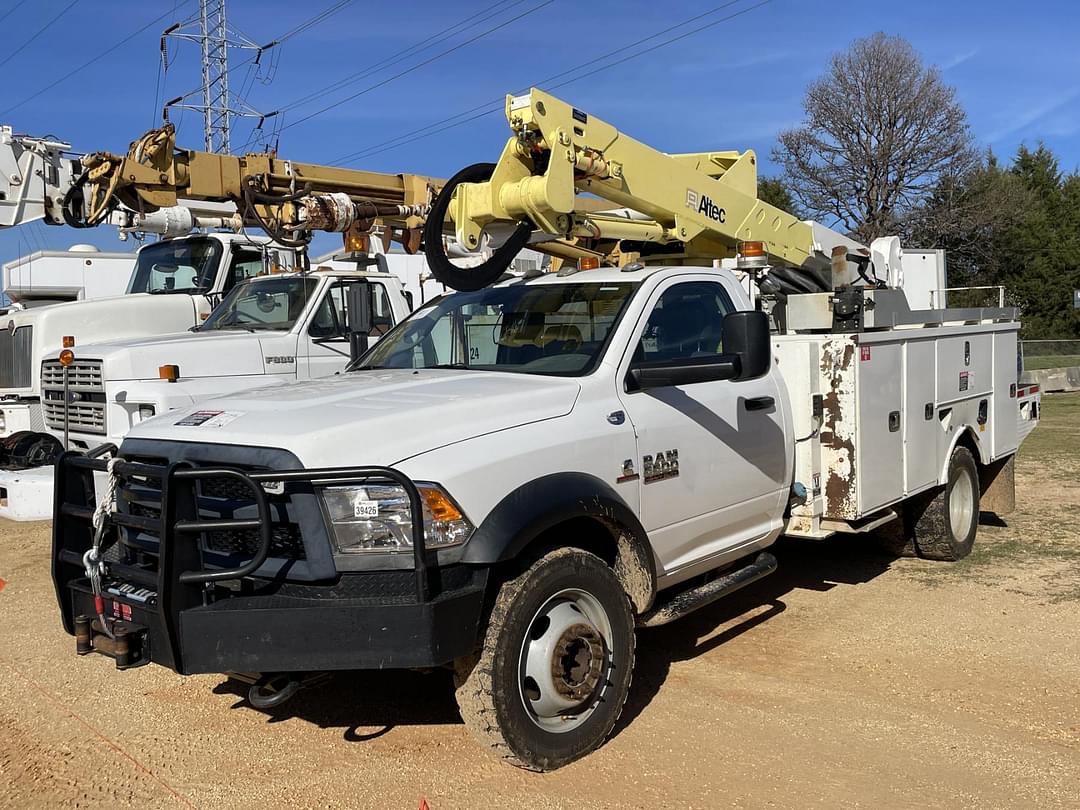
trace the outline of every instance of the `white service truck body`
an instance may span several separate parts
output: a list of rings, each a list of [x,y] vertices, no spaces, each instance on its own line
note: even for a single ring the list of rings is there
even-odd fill
[[[731,272],[708,267],[631,267],[551,274],[443,297],[416,310],[344,375],[233,394],[132,426],[115,461],[70,454],[62,460],[54,525],[54,576],[61,615],[80,652],[106,652],[123,668],[154,662],[181,672],[268,672],[248,693],[254,705],[274,705],[313,670],[454,666],[458,704],[468,725],[503,757],[538,771],[558,767],[595,749],[611,731],[629,691],[636,628],[671,621],[776,569],[768,549],[783,532],[814,537],[891,522],[914,553],[943,560],[964,556],[975,539],[981,496],[996,486],[1018,444],[1015,339],[1019,323],[1007,312],[904,314],[881,299],[848,331],[835,326],[852,315],[839,298],[823,327],[774,335]],[[117,491],[113,544],[96,585],[87,577],[85,555],[93,545],[91,477],[108,469]]]

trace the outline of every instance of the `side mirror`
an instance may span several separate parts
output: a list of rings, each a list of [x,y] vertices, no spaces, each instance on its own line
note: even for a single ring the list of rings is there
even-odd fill
[[[723,323],[723,354],[673,360],[642,361],[632,364],[629,373],[629,385],[633,391],[722,380],[751,380],[763,376],[769,371],[772,354],[771,339],[767,314],[759,311],[740,311],[727,314]]]
[[[763,377],[771,367],[772,351],[768,317],[763,311],[736,311],[725,316],[723,324],[723,342],[725,353],[735,355],[739,358],[738,373],[732,378],[738,380],[749,380]]]
[[[686,385],[735,378],[739,371],[738,360],[734,355],[724,355],[674,360],[659,360],[638,362],[631,367],[629,375],[633,390],[644,390],[655,388]]]
[[[372,329],[372,304],[370,283],[364,280],[351,283],[347,289],[347,314],[351,359],[355,360],[368,349],[368,338]]]

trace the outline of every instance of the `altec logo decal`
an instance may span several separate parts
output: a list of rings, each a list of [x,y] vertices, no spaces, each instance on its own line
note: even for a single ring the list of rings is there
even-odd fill
[[[715,204],[707,195],[699,194],[692,189],[687,188],[686,203],[687,207],[717,222],[722,223],[726,222],[726,213],[725,209]]]

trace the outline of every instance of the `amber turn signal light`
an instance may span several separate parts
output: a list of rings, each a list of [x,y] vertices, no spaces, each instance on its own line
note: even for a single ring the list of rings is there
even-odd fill
[[[439,521],[455,521],[464,519],[462,514],[449,498],[438,489],[427,487],[420,487],[419,491],[425,502],[434,520]]]
[[[160,379],[170,382],[175,382],[179,379],[180,373],[179,365],[172,364],[170,365],[163,365],[159,367],[159,375]]]

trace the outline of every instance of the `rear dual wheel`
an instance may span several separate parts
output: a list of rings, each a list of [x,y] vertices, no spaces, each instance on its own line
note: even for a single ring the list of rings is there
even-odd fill
[[[540,771],[552,770],[582,757],[603,743],[618,718],[628,694],[635,650],[634,624],[628,598],[611,568],[596,556],[578,549],[564,548],[547,553],[518,576],[504,583],[497,594],[478,655],[456,664],[457,701],[468,728],[500,756],[519,767]]]
[[[950,457],[946,485],[916,496],[904,503],[902,519],[886,525],[879,533],[883,545],[890,551],[900,556],[916,556],[931,560],[956,561],[970,555],[976,537],[979,515],[980,490],[978,468],[970,449],[958,445]]]

